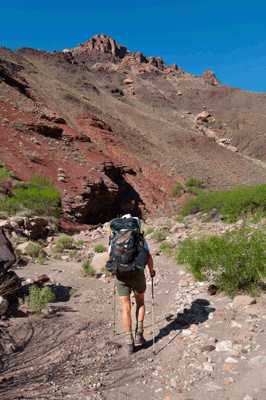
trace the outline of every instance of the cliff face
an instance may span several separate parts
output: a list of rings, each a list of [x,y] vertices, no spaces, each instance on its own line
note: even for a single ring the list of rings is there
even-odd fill
[[[78,223],[95,224],[128,212],[141,217],[177,212],[183,200],[171,197],[171,191],[177,184],[193,176],[204,180],[210,189],[228,188],[238,184],[251,185],[265,182],[264,161],[266,157],[264,132],[265,118],[259,110],[265,106],[265,95],[247,92],[221,85],[212,71],[208,70],[201,77],[188,74],[175,64],[167,66],[161,58],[148,57],[138,52],[130,52],[111,38],[101,33],[75,48],[53,53],[27,48],[23,48],[13,52],[5,48],[0,48],[0,133],[1,139],[0,160],[22,180],[27,180],[36,172],[53,180],[62,194],[65,215]]]

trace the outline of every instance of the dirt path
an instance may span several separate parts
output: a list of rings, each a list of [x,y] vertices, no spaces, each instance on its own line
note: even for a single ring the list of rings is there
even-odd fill
[[[17,351],[1,357],[0,397],[4,400],[19,399],[87,399],[120,400],[144,398],[150,400],[196,400],[200,399],[243,400],[266,400],[266,355],[265,332],[266,328],[265,295],[258,299],[256,304],[246,305],[243,298],[242,306],[237,306],[236,301],[224,295],[212,296],[207,293],[205,284],[197,282],[170,258],[161,254],[153,256],[157,274],[154,281],[155,305],[155,354],[153,354],[151,280],[147,278],[145,333],[147,344],[145,348],[139,347],[133,355],[129,356],[124,347],[124,337],[119,300],[116,296],[116,335],[113,334],[113,278],[100,279],[81,276],[79,262],[51,260],[42,266],[31,262],[16,272],[21,277],[32,280],[40,273],[46,273],[58,292],[57,301],[52,303],[49,315],[34,316],[18,315],[0,323],[1,332],[8,342],[17,345]],[[68,297],[68,286],[78,289],[75,297]],[[155,254],[158,245],[151,249]],[[132,314],[134,320],[134,304]]]

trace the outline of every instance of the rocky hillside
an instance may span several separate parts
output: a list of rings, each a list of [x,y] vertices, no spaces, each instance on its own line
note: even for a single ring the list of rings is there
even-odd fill
[[[149,215],[164,215],[171,212],[178,213],[182,199],[171,198],[171,191],[178,184],[193,176],[204,180],[209,189],[229,188],[238,184],[249,185],[265,183],[265,116],[262,110],[265,109],[266,95],[248,92],[220,84],[211,70],[205,71],[201,77],[188,74],[175,64],[167,66],[162,58],[148,57],[138,52],[131,52],[111,38],[101,33],[73,49],[50,52],[26,48],[14,51],[0,47],[0,133],[1,139],[0,160],[24,182],[37,172],[53,180],[63,196],[64,214],[78,224],[96,224],[128,212],[145,218]]]

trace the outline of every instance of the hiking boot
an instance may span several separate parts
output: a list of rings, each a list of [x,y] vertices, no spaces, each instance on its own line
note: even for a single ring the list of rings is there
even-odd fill
[[[134,341],[131,331],[130,332],[126,332],[126,347],[128,354],[133,354],[134,350]]]
[[[136,334],[135,341],[136,344],[138,344],[142,345],[146,343],[146,341],[144,337],[143,336],[143,332],[138,331]]]
[[[134,350],[134,344],[126,344],[126,347],[128,354],[133,354]]]

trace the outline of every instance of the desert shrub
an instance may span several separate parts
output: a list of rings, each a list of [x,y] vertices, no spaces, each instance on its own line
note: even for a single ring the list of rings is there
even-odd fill
[[[165,256],[167,254],[172,254],[173,252],[172,247],[173,247],[171,243],[166,242],[162,242],[164,243],[161,243],[160,248]]]
[[[145,235],[148,235],[152,233],[153,232],[153,228],[152,227],[148,227],[145,232]]]
[[[100,253],[107,252],[107,250],[105,246],[101,244],[98,244],[94,246],[94,250],[96,253]]]
[[[259,288],[266,276],[266,260],[265,256],[266,242],[266,232],[263,228],[253,230],[243,227],[243,228],[229,232],[222,236],[217,236],[205,235],[198,238],[190,237],[181,242],[179,250],[174,259],[178,262],[187,265],[190,271],[197,280],[204,281],[214,281],[218,287],[220,291],[224,291],[230,295],[235,295],[239,292],[243,291],[252,294],[259,294]]]
[[[69,296],[71,297],[75,297],[78,291],[76,288],[70,288],[69,292]]]
[[[265,215],[266,211],[266,185],[259,185],[261,186],[241,187],[239,186],[233,189],[227,191],[207,192],[202,192],[194,199],[189,200],[180,213],[181,216],[202,212],[204,213],[212,211],[214,208],[217,209],[217,213],[223,216],[223,221],[234,222],[240,217],[246,215],[255,213],[259,215]]]
[[[207,216],[203,218],[203,222],[206,223],[211,222],[213,219],[214,218],[210,215]]]
[[[62,252],[64,248],[63,244],[59,243],[55,243],[57,244],[50,250],[54,253],[60,253]]]
[[[21,253],[16,250],[15,249],[16,262],[17,264],[23,266],[27,265],[27,264],[30,260],[30,258],[21,254]]]
[[[59,231],[59,227],[58,223],[54,222],[53,222],[49,224],[49,226],[51,230],[52,233],[58,232]]]
[[[61,196],[58,190],[53,187],[53,182],[50,180],[45,180],[42,176],[37,174],[32,177],[31,180],[25,183],[14,189],[12,197],[6,198],[5,201],[0,204],[0,210],[8,212],[10,214],[14,214],[18,212],[22,207],[26,208],[36,215],[52,215],[56,217],[61,216],[61,207],[59,206],[61,201]]]
[[[53,259],[57,260],[60,259],[61,259],[62,255],[62,253],[56,253],[53,257]]]
[[[44,256],[44,252],[42,246],[39,245],[39,244],[32,242],[28,242],[30,243],[26,246],[25,251],[26,254],[33,258],[37,258],[42,255]]]
[[[21,287],[21,282],[20,280],[14,271],[8,271],[5,273],[0,275],[0,296],[7,300],[17,300]]]
[[[154,232],[151,238],[156,240],[157,241],[161,241],[167,239],[165,238],[169,236],[169,232],[156,231],[158,232]]]
[[[83,262],[82,265],[83,272],[87,275],[93,276],[95,273],[95,271],[91,265],[89,260],[87,260]]]
[[[41,254],[38,258],[38,263],[42,265],[44,264],[45,258],[44,254]]]
[[[72,247],[74,240],[72,237],[66,236],[61,236],[57,239],[56,244],[59,244],[63,246],[63,249],[68,249]]]
[[[189,178],[184,184],[186,187],[188,192],[190,192],[194,194],[194,195],[198,195],[205,192],[201,189],[204,185],[204,181],[199,179],[197,179],[193,177]]]
[[[79,246],[83,245],[84,241],[81,239],[78,240],[73,243],[73,244],[77,246]]]
[[[34,284],[30,286],[29,290],[29,294],[25,299],[26,304],[28,305],[31,310],[37,313],[40,313],[42,309],[46,304],[47,302],[51,302],[55,300],[56,296],[52,292],[51,288],[47,286],[40,288],[36,285]]]
[[[106,266],[103,266],[101,269],[101,270],[104,274],[108,276],[112,275],[112,273],[106,269]]]
[[[178,184],[180,185],[178,185],[172,190],[171,195],[175,197],[180,197],[182,194],[181,190],[183,189],[184,190],[182,186],[183,185]]]
[[[72,250],[70,250],[69,255],[69,256],[72,260],[78,253],[78,250],[76,249]]]

